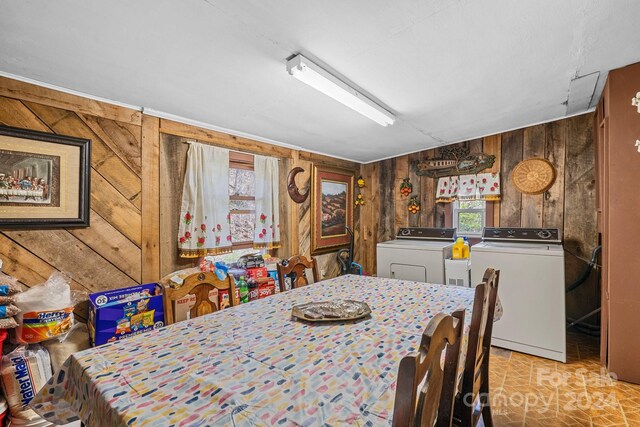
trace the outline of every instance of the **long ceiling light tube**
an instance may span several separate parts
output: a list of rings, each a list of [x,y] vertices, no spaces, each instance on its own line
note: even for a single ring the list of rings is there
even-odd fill
[[[310,60],[302,55],[298,54],[287,61],[287,69],[288,73],[299,80],[343,104],[383,126],[392,125],[396,119],[395,115],[390,112]]]

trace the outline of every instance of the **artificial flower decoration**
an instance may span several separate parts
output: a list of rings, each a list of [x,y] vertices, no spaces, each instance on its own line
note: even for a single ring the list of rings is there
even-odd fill
[[[413,214],[415,214],[420,211],[420,201],[418,200],[418,196],[413,196],[409,199],[408,206],[408,211]]]
[[[359,188],[361,188],[365,187],[365,182],[364,178],[360,175],[357,180],[357,184]]]
[[[401,184],[400,187],[400,192],[403,196],[407,197],[409,194],[413,192],[413,186],[410,181],[410,178],[405,178]]]
[[[365,202],[361,193],[360,193],[358,194],[357,194],[355,202],[354,202],[356,206],[363,205],[365,204]]]

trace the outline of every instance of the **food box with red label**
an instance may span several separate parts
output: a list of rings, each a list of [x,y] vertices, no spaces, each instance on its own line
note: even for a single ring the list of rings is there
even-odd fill
[[[247,271],[247,278],[259,279],[267,277],[268,275],[267,269],[264,267],[260,267],[258,268],[248,268]]]
[[[271,277],[266,277],[258,280],[258,298],[264,298],[274,294],[275,292],[275,280]]]
[[[218,290],[218,300],[219,304],[218,305],[219,309],[229,308],[230,304],[229,295],[229,291],[225,289],[226,290]],[[235,296],[236,304],[240,304],[240,301],[239,290],[236,282],[235,289]]]
[[[275,286],[275,292],[278,293],[279,291],[279,279],[277,274],[277,270],[268,270],[267,275],[268,273],[268,277],[272,278],[274,280]]]
[[[248,300],[251,301],[255,300],[259,298],[259,290],[258,286],[252,287],[250,285],[249,290]]]

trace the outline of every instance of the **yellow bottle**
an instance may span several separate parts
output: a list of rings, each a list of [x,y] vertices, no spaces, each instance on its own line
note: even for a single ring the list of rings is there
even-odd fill
[[[466,258],[465,255],[465,246],[466,246],[467,256],[468,258],[468,246],[465,245],[463,237],[458,237],[452,248],[452,258],[455,259],[462,259]]]
[[[464,239],[463,258],[466,259],[468,259],[470,255],[470,248],[468,240],[465,237]]]

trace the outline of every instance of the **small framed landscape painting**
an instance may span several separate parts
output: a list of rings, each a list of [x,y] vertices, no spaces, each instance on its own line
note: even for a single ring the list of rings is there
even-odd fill
[[[345,227],[353,228],[353,208],[354,172],[346,170],[323,167],[314,165],[312,177],[312,199],[311,203],[312,215],[311,246],[311,253],[316,254],[338,250],[349,245],[349,236]]]
[[[89,226],[90,140],[57,135],[23,129],[0,126],[0,229],[13,228],[43,228],[84,227]]]

